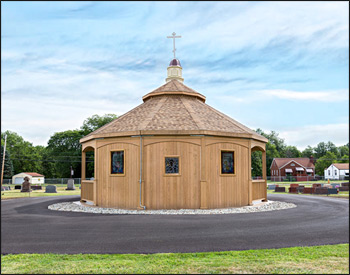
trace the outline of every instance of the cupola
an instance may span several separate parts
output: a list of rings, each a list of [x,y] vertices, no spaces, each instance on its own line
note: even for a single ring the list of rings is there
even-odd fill
[[[175,58],[170,62],[170,63],[167,69],[167,75],[166,82],[168,82],[174,79],[179,80],[177,81],[183,82],[184,80],[184,78],[182,76],[182,68],[179,60]]]

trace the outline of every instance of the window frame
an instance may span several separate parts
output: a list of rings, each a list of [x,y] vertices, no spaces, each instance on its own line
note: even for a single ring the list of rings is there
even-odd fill
[[[110,150],[109,157],[109,172],[110,176],[117,177],[121,177],[125,176],[126,172],[126,150],[124,149],[112,149],[114,150]],[[112,154],[115,152],[120,152],[122,151],[123,153],[123,173],[112,173]]]
[[[180,155],[165,155],[163,161],[163,175],[166,176],[181,176],[181,159]],[[178,171],[179,169],[178,173],[166,173],[166,158],[178,158]]]
[[[236,155],[235,150],[229,149],[220,149],[220,171],[219,175],[222,176],[230,176],[228,177],[236,176]],[[222,173],[222,153],[224,152],[228,152],[233,153],[233,173]]]

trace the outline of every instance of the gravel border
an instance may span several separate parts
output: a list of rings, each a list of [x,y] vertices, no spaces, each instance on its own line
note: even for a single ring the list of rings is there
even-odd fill
[[[151,214],[162,215],[185,215],[208,214],[223,214],[246,213],[250,213],[270,211],[288,209],[297,207],[296,204],[277,201],[273,201],[269,200],[268,202],[262,202],[258,204],[251,206],[247,206],[232,208],[210,209],[181,209],[177,210],[173,209],[167,210],[132,210],[109,208],[104,208],[92,206],[86,206],[80,203],[79,201],[75,202],[66,202],[53,204],[48,206],[49,210],[63,211],[80,212],[102,214],[138,214],[147,215]]]

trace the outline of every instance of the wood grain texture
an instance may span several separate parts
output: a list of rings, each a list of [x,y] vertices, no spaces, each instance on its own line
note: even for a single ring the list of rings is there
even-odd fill
[[[142,203],[148,209],[174,209],[223,208],[249,205],[253,199],[266,198],[266,191],[263,186],[267,183],[256,183],[251,181],[251,152],[252,142],[248,139],[206,136],[142,136]],[[97,206],[130,209],[138,209],[140,202],[140,136],[133,137],[119,137],[97,140],[95,144],[89,144],[96,147],[95,152],[95,183],[90,189],[89,184],[82,184],[82,197],[92,199]],[[125,176],[115,176],[110,173],[111,151],[125,150]],[[221,174],[221,154],[222,150],[234,151],[235,163],[235,174]],[[178,156],[180,160],[179,174],[173,175],[165,174],[165,156]],[[260,147],[265,149],[264,144],[254,143],[254,148]]]
[[[266,185],[266,181],[264,180],[253,180],[252,183],[253,186],[252,199],[255,200],[261,199],[264,200],[266,199],[266,189],[267,191]]]
[[[87,180],[82,180],[81,183],[81,200],[84,201],[89,201],[93,202],[94,200],[94,189],[95,181]]]

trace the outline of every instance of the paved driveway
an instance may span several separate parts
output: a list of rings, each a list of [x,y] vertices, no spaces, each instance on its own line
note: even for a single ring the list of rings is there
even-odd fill
[[[204,215],[115,215],[52,211],[47,209],[48,205],[59,202],[79,200],[79,196],[49,197],[30,198],[1,201],[1,253],[65,253],[69,254],[82,253],[140,253],[221,251],[320,245],[345,243],[349,243],[349,200],[324,197],[280,194],[268,195],[268,199],[295,203],[298,207],[290,209],[266,212],[242,214]]]

